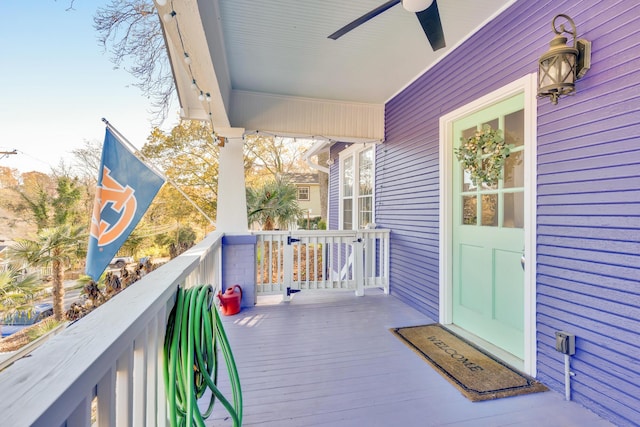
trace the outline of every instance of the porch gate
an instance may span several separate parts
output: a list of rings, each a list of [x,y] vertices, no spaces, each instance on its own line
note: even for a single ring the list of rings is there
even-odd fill
[[[284,299],[288,299],[292,293],[305,290],[320,290],[353,289],[358,296],[364,295],[365,288],[379,287],[389,294],[389,230],[373,229],[353,231],[310,231],[306,230],[290,231],[267,231],[254,233],[257,237],[256,255],[257,264],[256,291],[257,295],[282,294]]]

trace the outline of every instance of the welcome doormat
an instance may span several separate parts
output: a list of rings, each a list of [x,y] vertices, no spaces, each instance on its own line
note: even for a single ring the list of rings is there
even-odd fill
[[[472,401],[481,401],[530,393],[546,391],[547,387],[534,379],[509,367],[504,363],[493,357],[469,342],[438,324],[430,325],[396,328],[391,331],[428,362],[450,382],[460,390],[462,394]]]

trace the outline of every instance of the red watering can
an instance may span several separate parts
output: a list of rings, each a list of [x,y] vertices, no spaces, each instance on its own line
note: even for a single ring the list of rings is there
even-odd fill
[[[218,293],[218,297],[220,301],[220,307],[222,315],[233,315],[238,313],[241,308],[242,290],[241,286],[237,284],[227,288],[224,294],[221,292]]]

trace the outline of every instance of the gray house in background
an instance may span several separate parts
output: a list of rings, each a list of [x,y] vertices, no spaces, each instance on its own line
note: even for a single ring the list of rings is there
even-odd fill
[[[565,391],[565,355],[555,350],[557,331],[575,335],[575,354],[570,356],[570,397],[618,425],[637,425],[640,421],[640,79],[640,4],[635,0],[513,0],[438,0],[446,47],[433,52],[413,15],[395,6],[337,40],[327,40],[328,34],[382,3],[368,0],[308,2],[288,0],[277,2],[194,0],[158,8],[162,15],[175,8],[177,23],[163,22],[184,118],[210,120],[218,135],[229,140],[220,156],[235,156],[238,174],[242,170],[241,141],[245,132],[266,131],[273,135],[323,137],[315,152],[330,152],[328,228],[355,229],[374,226],[390,230],[390,294],[451,328],[559,392]],[[547,98],[538,98],[538,62],[554,36],[551,23],[559,13],[574,19],[578,36],[593,43],[590,70],[576,83],[576,94],[561,97],[555,105]],[[486,124],[502,131],[513,148],[499,183],[487,186],[472,183],[453,153],[461,141]],[[221,198],[240,193],[243,188],[218,192]],[[236,232],[240,228],[227,225],[232,213],[217,222]],[[241,184],[241,179],[225,179],[221,170],[220,183]],[[185,48],[193,62],[184,66]],[[220,201],[219,206],[241,206]]]

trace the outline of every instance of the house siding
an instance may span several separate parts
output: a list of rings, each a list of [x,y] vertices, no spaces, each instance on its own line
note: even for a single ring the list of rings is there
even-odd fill
[[[439,117],[465,104],[537,70],[537,62],[553,36],[550,23],[557,13],[566,13],[575,20],[579,36],[593,42],[592,69],[577,84],[577,95],[561,98],[555,107],[546,98],[538,101],[537,182],[537,377],[553,390],[564,392],[563,356],[554,349],[554,332],[560,329],[575,333],[577,352],[572,358],[572,398],[618,425],[640,424],[640,182],[640,4],[635,0],[602,1],[519,0],[387,103],[385,112],[386,142],[376,148],[376,221],[379,227],[391,229],[391,293],[433,318],[438,320],[439,284]],[[332,169],[332,216],[337,213],[337,173],[335,163]]]
[[[339,210],[340,202],[340,187],[339,153],[349,145],[345,143],[339,142],[332,145],[330,149],[330,154],[329,158],[334,163],[330,165],[329,180],[329,188],[331,189],[329,193],[328,222],[328,229],[333,230],[338,230],[342,227],[339,223],[340,214]]]
[[[593,41],[593,68],[578,84],[579,93],[562,105],[564,113],[558,114],[549,103],[539,103],[538,134],[538,197],[537,210],[538,232],[537,298],[538,306],[538,369],[541,380],[556,389],[563,387],[563,372],[549,337],[561,329],[575,333],[578,351],[572,361],[572,369],[578,373],[573,381],[574,398],[619,425],[638,425],[640,421],[640,226],[640,62],[640,6],[635,1],[620,1],[598,6],[600,13],[585,13],[579,26],[584,28],[584,37]]]

